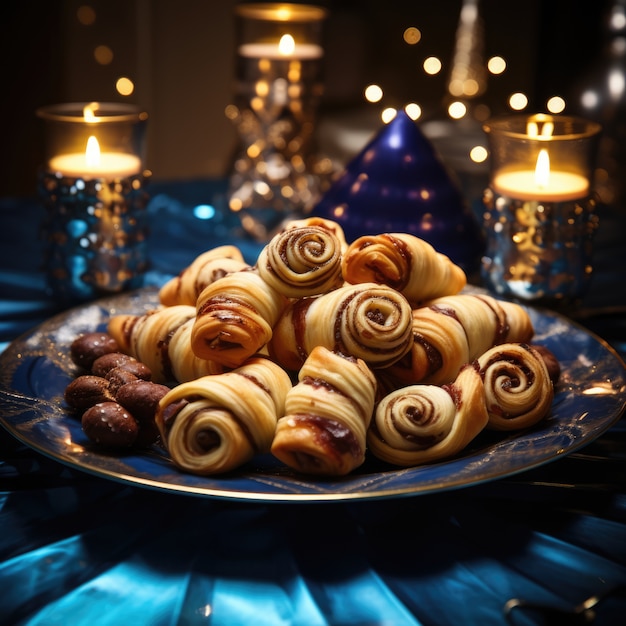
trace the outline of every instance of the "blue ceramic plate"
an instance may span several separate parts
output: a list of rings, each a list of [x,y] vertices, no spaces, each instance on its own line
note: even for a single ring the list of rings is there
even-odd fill
[[[80,422],[66,411],[63,399],[64,389],[77,372],[69,357],[69,346],[79,333],[103,330],[110,315],[127,312],[138,313],[154,307],[158,301],[156,289],[147,289],[102,300],[70,310],[51,319],[12,343],[0,357],[0,423],[19,440],[47,456],[73,467],[106,478],[152,489],[206,497],[253,501],[305,501],[370,500],[423,494],[469,486],[515,474],[557,459],[593,441],[617,421],[626,405],[626,373],[622,361],[606,343],[562,316],[548,311],[529,310],[536,332],[535,341],[551,349],[561,362],[562,374],[550,415],[532,430],[511,434],[481,433],[462,454],[448,461],[407,469],[394,468],[370,459],[350,476],[331,480],[306,479],[296,474],[269,455],[261,457],[237,472],[222,477],[199,477],[177,470],[159,446],[147,451],[122,453],[106,453],[91,444],[82,432]]]

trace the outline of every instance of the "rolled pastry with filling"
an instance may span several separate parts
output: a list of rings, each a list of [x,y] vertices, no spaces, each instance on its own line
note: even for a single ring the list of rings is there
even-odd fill
[[[277,422],[284,413],[285,397],[292,384],[288,374],[275,363],[263,356],[254,356],[237,369],[217,375],[204,377],[176,386],[161,399],[155,420],[161,434],[162,441],[174,464],[182,470],[199,475],[211,475],[224,473],[239,468],[258,454],[269,453]]]
[[[320,226],[311,225],[287,228],[273,237],[261,251],[257,260],[258,273],[272,288],[290,298],[298,298],[325,293],[342,285],[343,281],[341,271],[342,249],[340,240],[332,231]]]
[[[194,259],[191,264],[178,275],[166,282],[159,291],[159,300],[162,305],[169,306],[183,304],[195,306],[197,298],[204,288],[219,278],[236,271],[240,271],[249,267],[245,261],[241,252],[235,245],[224,245],[216,247],[201,254]]]
[[[377,381],[364,361],[351,357],[346,357],[318,345],[311,353],[299,372],[297,384],[287,393],[285,404],[285,415],[279,419],[271,449],[272,454],[294,470],[306,474],[330,476],[346,475],[365,461],[366,435],[373,413]]]
[[[271,338],[273,327],[288,304],[289,300],[264,281],[256,270],[245,270],[227,275],[206,287],[197,299],[196,308],[196,316],[191,335],[191,344],[193,352],[200,358],[217,362],[228,368],[239,367],[250,357],[260,351]]]
[[[372,283],[356,285],[345,285],[330,292],[319,296],[292,301],[283,313],[274,327],[272,338],[267,347],[268,353],[287,369],[298,370],[316,346],[322,346],[332,351],[362,359],[372,368],[386,367],[400,358],[412,347],[412,310],[405,297],[392,288]]]
[[[413,340],[411,350],[405,357],[390,368],[389,374],[404,384],[424,383],[439,385],[453,381],[462,367],[493,346],[507,342],[529,342],[535,332],[528,312],[518,304],[499,300],[487,295],[477,294],[459,294],[431,300],[412,312]]]
[[[175,306],[158,308],[141,315],[123,314],[112,316],[108,323],[108,333],[118,342],[121,351],[132,356],[147,366],[152,371],[152,381],[163,384],[174,382],[185,382],[201,376],[216,374],[225,371],[223,366],[210,360],[198,358],[191,349],[191,331],[195,322],[196,308],[189,305],[173,305]]]
[[[450,458],[462,451],[486,426],[489,420],[481,375],[475,367],[468,365],[461,370],[454,382],[448,385],[440,386],[423,384],[413,385],[398,389],[386,395],[378,404],[367,437],[368,448],[376,458],[397,466],[411,467]]]
[[[541,354],[529,345],[522,343],[508,343],[490,348],[476,360],[484,383],[487,409],[489,414],[488,428],[493,430],[508,431],[523,429],[534,425],[548,415],[554,396],[554,386],[544,359]]]
[[[425,301],[442,296],[457,294],[466,286],[467,280],[465,272],[445,255],[439,252],[429,243],[414,235],[403,233],[387,233],[383,234],[362,236],[352,242],[343,257],[342,268],[344,280],[352,284],[373,282],[387,285],[399,291],[415,306]]]
[[[344,231],[340,224],[332,220],[316,216],[308,216],[298,219],[292,219],[285,222],[284,226],[284,230],[303,227],[312,227],[321,228],[329,232],[337,238],[340,243],[342,255],[348,247]]]

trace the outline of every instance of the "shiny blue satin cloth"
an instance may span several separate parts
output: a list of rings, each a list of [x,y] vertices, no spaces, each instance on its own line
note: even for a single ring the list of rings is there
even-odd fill
[[[618,624],[626,603],[616,592],[626,583],[626,495],[598,485],[608,479],[624,479],[625,428],[616,429],[622,453],[607,470],[584,457],[567,459],[519,477],[451,492],[382,502],[307,504],[236,503],[167,494],[120,485],[66,468],[1,436],[3,462],[0,466],[0,550],[1,614],[9,624],[218,624],[223,625],[278,624],[506,624],[505,602],[514,599],[568,612],[593,594],[616,593],[598,604],[596,624]],[[511,624],[536,624],[539,613],[519,608],[510,613]],[[568,484],[557,482],[566,474]]]
[[[207,624],[216,625],[457,625],[589,623],[590,612],[575,614],[575,608],[596,594],[601,598],[595,607],[595,624],[622,624],[626,613],[626,427],[623,419],[604,436],[568,457],[507,479],[439,494],[368,502],[280,504],[234,502],[171,494],[127,486],[68,468],[25,447],[0,428],[0,624],[116,625]],[[214,244],[236,241],[250,262],[258,255],[259,244],[241,239],[228,213],[194,210],[200,205],[218,205],[224,191],[221,182],[195,180],[189,183],[154,185],[150,207],[152,264],[145,284],[160,284]],[[31,200],[0,200],[0,341],[6,343],[58,311],[58,305],[46,294],[34,224],[40,208]],[[615,258],[600,259],[599,288],[587,304],[605,309],[611,299],[623,297],[610,273]],[[612,342],[620,349],[624,319],[614,316]],[[617,232],[610,220],[602,249],[608,254],[617,249],[611,239]]]

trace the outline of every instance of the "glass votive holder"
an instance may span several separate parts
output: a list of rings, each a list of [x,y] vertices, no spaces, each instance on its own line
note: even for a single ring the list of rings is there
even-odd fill
[[[58,301],[71,304],[140,287],[149,265],[147,239],[148,228],[146,208],[149,196],[145,188],[151,174],[144,169],[147,114],[137,106],[123,103],[92,103],[59,104],[40,108],[36,113],[44,125],[45,162],[38,173],[38,192],[45,208],[45,216],[41,227],[47,283],[50,294]]]
[[[227,117],[234,123],[240,138],[240,148],[232,169],[228,193],[230,209],[239,215],[244,230],[256,240],[264,242],[287,217],[300,217],[310,209],[319,196],[321,188],[333,172],[331,161],[316,154],[314,131],[320,100],[323,93],[323,25],[328,10],[314,5],[282,3],[246,3],[235,7],[236,40],[236,86],[234,102],[226,108]]]
[[[484,126],[490,149],[490,183],[484,194],[484,226],[487,242],[481,270],[483,284],[496,295],[524,302],[561,309],[570,309],[578,304],[587,291],[592,274],[593,238],[598,225],[597,204],[593,188],[593,169],[601,127],[593,122],[573,117],[538,114],[533,116],[513,115],[489,120]]]

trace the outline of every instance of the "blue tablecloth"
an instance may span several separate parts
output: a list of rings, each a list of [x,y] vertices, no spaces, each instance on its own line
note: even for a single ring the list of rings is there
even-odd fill
[[[238,502],[198,498],[144,489],[95,477],[42,456],[0,429],[0,624],[121,625],[334,625],[585,624],[623,624],[626,614],[626,432],[623,419],[605,435],[567,457],[513,477],[444,493],[368,502],[290,503]],[[236,241],[250,261],[258,254],[259,244],[241,239],[231,215],[222,211],[224,186],[215,180],[151,184],[151,267],[145,283],[157,285],[189,263],[196,255],[218,243]],[[0,200],[0,348],[60,310],[58,304],[45,294],[37,227],[43,209],[33,199]],[[598,236],[597,274],[579,320],[626,354],[623,234],[626,220],[618,211],[606,209]],[[598,595],[593,611],[575,613],[575,607]]]

